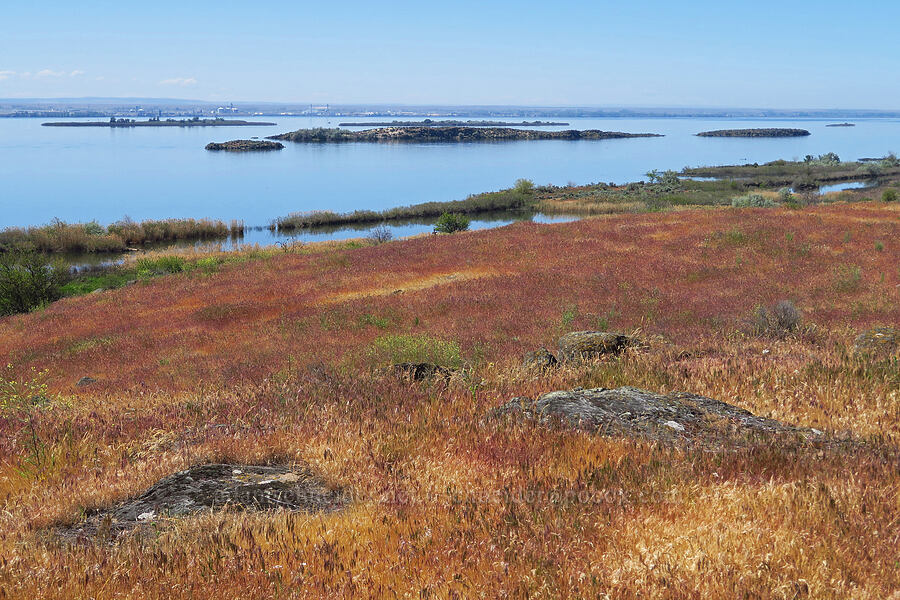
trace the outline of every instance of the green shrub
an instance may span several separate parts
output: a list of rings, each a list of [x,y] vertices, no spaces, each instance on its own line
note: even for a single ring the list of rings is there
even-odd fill
[[[744,196],[736,197],[732,199],[732,207],[740,208],[755,207],[772,207],[776,206],[776,203],[770,199],[758,194],[749,194]]]
[[[374,341],[369,351],[369,358],[376,364],[421,363],[430,363],[451,368],[459,368],[462,362],[459,344],[454,341],[447,341],[438,339],[425,335],[386,335],[378,338]]]
[[[527,179],[521,178],[516,181],[513,190],[514,191],[521,194],[531,194],[535,188],[533,181]]]
[[[785,187],[778,190],[778,198],[779,202],[786,204],[794,203],[795,199],[790,189]]]
[[[897,201],[898,194],[896,189],[888,189],[883,192],[882,197],[882,202],[893,202]]]
[[[434,231],[440,233],[453,233],[468,230],[470,223],[469,219],[464,215],[456,213],[449,213],[445,212],[437,220],[434,227]]]
[[[9,253],[0,255],[0,316],[30,311],[58,299],[62,296],[61,288],[67,276],[65,268],[59,264],[48,264],[46,257],[37,253],[30,252],[26,253]]]
[[[186,267],[186,263],[185,259],[179,256],[164,256],[155,259],[145,258],[138,259],[136,262],[136,267],[138,274],[142,277],[146,277],[159,274],[178,273],[184,271]]]

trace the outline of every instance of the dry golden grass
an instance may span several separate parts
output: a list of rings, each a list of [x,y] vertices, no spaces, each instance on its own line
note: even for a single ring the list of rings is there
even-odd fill
[[[899,212],[878,203],[801,210],[701,211],[610,217],[556,225],[519,224],[497,230],[426,238],[355,249],[270,253],[207,274],[193,272],[55,304],[44,311],[0,320],[1,351],[19,382],[30,378],[30,367],[48,368],[48,402],[26,412],[5,411],[0,423],[0,598],[311,598],[334,597],[887,598],[900,593],[900,379],[896,359],[863,360],[851,354],[852,338],[864,326],[900,324]],[[829,442],[763,443],[718,451],[675,447],[483,418],[491,409],[516,396],[532,396],[555,389],[621,385],[704,394],[786,422],[827,430]],[[350,508],[331,515],[212,513],[162,524],[157,534],[67,547],[45,531],[49,525],[78,521],[86,508],[113,505],[186,465],[207,461],[303,462],[353,493]],[[378,336],[409,334],[458,341],[470,368],[447,381],[411,383],[372,371],[360,359]],[[521,368],[520,355],[570,330],[600,327],[639,331],[649,347],[623,356],[539,373]],[[742,323],[754,308],[791,297],[804,313],[803,329],[785,338],[751,337]],[[72,386],[83,374],[99,380],[83,389]]]

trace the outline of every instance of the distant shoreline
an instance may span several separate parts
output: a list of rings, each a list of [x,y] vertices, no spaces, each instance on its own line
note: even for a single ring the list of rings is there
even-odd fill
[[[119,128],[142,127],[216,127],[239,126],[276,126],[274,122],[255,122],[240,120],[210,119],[174,119],[139,121],[128,119],[112,119],[108,121],[80,121],[46,122],[41,125],[47,127],[96,127]]]

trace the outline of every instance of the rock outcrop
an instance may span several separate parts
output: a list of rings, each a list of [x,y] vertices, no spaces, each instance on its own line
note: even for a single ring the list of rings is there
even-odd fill
[[[330,512],[341,508],[346,503],[342,491],[328,486],[323,480],[306,469],[283,466],[262,466],[227,464],[202,464],[174,474],[159,481],[138,497],[108,509],[97,511],[84,522],[74,526],[59,528],[58,532],[65,537],[73,537],[121,533],[165,518],[182,517],[206,510],[255,511],[278,509],[307,512]]]
[[[509,415],[547,422],[554,422],[603,435],[632,437],[640,439],[670,441],[709,441],[774,434],[799,433],[814,437],[823,435],[818,430],[793,427],[774,420],[756,416],[741,408],[703,396],[687,393],[658,394],[631,387],[623,387],[616,389],[600,388],[550,392],[535,399],[515,398],[495,411],[495,416]]]
[[[636,340],[626,335],[619,333],[592,331],[576,331],[564,335],[558,340],[559,352],[559,360],[568,361],[589,358],[595,358],[604,355],[621,353],[625,348],[636,344]]]
[[[523,366],[527,368],[534,368],[547,369],[555,367],[558,365],[558,360],[547,348],[540,348],[539,350],[528,352],[523,359]]]
[[[398,363],[391,366],[391,370],[400,376],[417,381],[439,378],[449,378],[452,374],[454,370],[431,363],[406,363]]]
[[[900,332],[891,327],[875,327],[859,334],[854,341],[854,352],[858,355],[887,356],[900,349]]]

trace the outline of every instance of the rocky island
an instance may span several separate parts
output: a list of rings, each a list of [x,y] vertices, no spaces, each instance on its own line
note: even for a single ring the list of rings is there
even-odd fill
[[[112,117],[107,121],[73,121],[51,122],[42,123],[42,126],[53,127],[107,127],[111,128],[128,127],[216,127],[239,126],[273,126],[277,123],[269,122],[254,122],[242,120],[228,120],[220,118],[210,119],[201,119],[197,117],[189,119],[169,119],[151,118],[145,121],[138,121],[133,119]]]
[[[355,132],[334,128],[301,129],[296,131],[268,137],[268,139],[307,143],[339,143],[346,142],[403,143],[504,141],[525,140],[597,140],[648,137],[663,137],[658,134],[611,132],[596,130],[531,131],[509,128],[449,127],[386,127]]]
[[[806,129],[782,128],[757,128],[755,129],[737,129],[708,131],[695,134],[701,137],[739,137],[746,138],[759,137],[764,138],[787,137],[800,137],[812,135]]]
[[[353,122],[339,123],[339,127],[411,127],[415,126],[432,127],[467,126],[482,127],[493,126],[506,127],[504,126],[527,127],[554,126],[568,126],[569,122],[533,121],[524,121],[517,123],[500,121],[478,120],[444,120],[436,121],[429,119],[425,119],[421,121],[402,121],[396,120],[389,122]]]
[[[213,142],[206,145],[204,149],[212,151],[227,151],[236,152],[281,150],[285,146],[279,142],[266,141],[260,140],[232,140],[227,142],[217,143]]]
[[[826,127],[855,127],[854,123],[845,122],[843,123],[839,123],[827,124]]]

